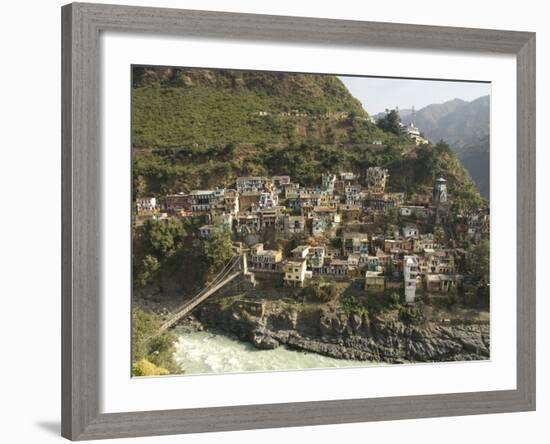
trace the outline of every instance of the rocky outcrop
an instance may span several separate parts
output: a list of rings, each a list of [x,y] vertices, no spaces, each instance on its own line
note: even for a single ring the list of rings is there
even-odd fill
[[[366,360],[391,363],[472,360],[489,359],[489,323],[480,323],[443,325],[429,321],[418,325],[407,325],[399,321],[396,316],[375,317],[371,320],[367,315],[348,314],[341,310],[288,304],[268,304],[264,302],[254,302],[240,301],[224,304],[214,301],[206,304],[198,311],[197,316],[206,327],[235,335],[241,340],[248,341],[260,349],[271,349],[283,344],[291,348],[313,352],[337,358]]]

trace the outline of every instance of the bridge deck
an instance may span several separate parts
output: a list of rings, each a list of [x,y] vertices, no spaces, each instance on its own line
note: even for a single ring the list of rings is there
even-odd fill
[[[160,327],[158,333],[165,331],[174,325],[180,320],[187,315],[200,304],[219,289],[226,285],[240,275],[243,272],[240,270],[233,273],[211,287],[204,293],[200,293],[192,299],[184,304],[167,320]]]

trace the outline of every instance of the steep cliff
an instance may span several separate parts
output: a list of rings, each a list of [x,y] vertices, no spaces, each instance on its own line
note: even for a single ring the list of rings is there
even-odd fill
[[[291,305],[279,302],[275,304],[263,302],[237,300],[232,302],[214,301],[206,304],[196,313],[201,322],[209,328],[232,334],[251,343],[258,348],[267,349],[285,345],[291,348],[305,350],[337,358],[354,359],[393,363],[414,362],[433,362],[489,359],[489,322],[478,320],[447,321],[449,323],[433,322],[427,320],[413,324],[408,324],[400,320],[396,310],[377,316],[361,315],[323,306]]]

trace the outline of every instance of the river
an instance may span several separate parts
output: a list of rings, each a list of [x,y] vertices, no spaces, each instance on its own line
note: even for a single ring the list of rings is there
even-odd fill
[[[175,359],[184,369],[186,374],[221,373],[280,370],[364,366],[373,364],[365,361],[347,360],[336,359],[313,353],[291,350],[283,346],[270,350],[258,350],[248,343],[239,341],[226,336],[205,331],[188,332],[175,330],[179,338],[176,346]]]

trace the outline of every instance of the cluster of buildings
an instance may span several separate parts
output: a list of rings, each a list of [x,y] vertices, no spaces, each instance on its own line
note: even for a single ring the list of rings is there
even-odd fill
[[[218,225],[225,224],[231,229],[233,237],[248,246],[247,267],[253,272],[280,274],[285,285],[303,287],[308,280],[318,276],[338,280],[363,280],[366,293],[374,293],[392,289],[403,292],[408,302],[414,302],[418,288],[433,293],[446,293],[460,285],[462,278],[457,266],[458,251],[449,247],[432,229],[448,216],[447,182],[443,177],[435,180],[431,194],[407,196],[403,193],[387,193],[386,188],[389,176],[386,168],[370,167],[361,175],[353,172],[323,173],[319,185],[307,188],[291,180],[290,175],[237,177],[233,187],[199,190],[164,196],[160,206],[155,198],[136,198],[136,211],[138,218],[153,217],[166,217],[170,214],[180,217],[203,217],[206,223],[200,227],[200,236],[207,239]],[[464,236],[476,241],[487,235],[486,215],[480,212],[460,219],[454,227]],[[390,209],[400,216],[401,226],[393,232],[381,234],[380,225]],[[265,245],[289,245],[291,240],[296,247],[284,254],[283,248],[269,249]]]

